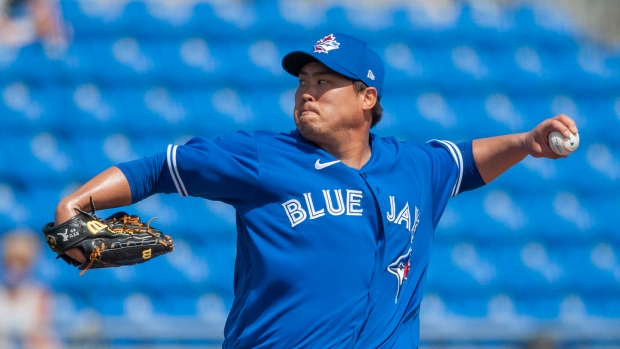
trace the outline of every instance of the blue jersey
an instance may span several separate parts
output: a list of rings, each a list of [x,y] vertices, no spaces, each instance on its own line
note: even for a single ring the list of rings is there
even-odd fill
[[[470,143],[456,145],[445,140],[418,144],[370,135],[372,154],[369,161],[359,170],[347,166],[294,131],[289,134],[262,132],[241,132],[215,139],[195,138],[184,145],[170,145],[166,152],[155,157],[118,165],[130,181],[134,203],[155,192],[170,193],[222,201],[235,207],[237,214],[237,251],[234,280],[235,297],[225,328],[225,348],[416,348],[419,343],[419,310],[434,230],[450,197],[460,193],[465,169],[474,167]]]

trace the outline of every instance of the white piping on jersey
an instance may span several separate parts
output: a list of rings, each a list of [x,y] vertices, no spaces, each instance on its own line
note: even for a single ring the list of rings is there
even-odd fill
[[[188,194],[183,182],[179,174],[176,161],[176,151],[178,147],[177,145],[173,145],[169,144],[167,150],[167,157],[168,167],[175,186],[181,197],[188,196]]]
[[[461,152],[455,144],[449,141],[437,140],[432,140],[442,144],[449,150],[455,161],[459,170],[459,176],[454,186],[452,191],[451,196],[452,197],[456,196],[459,192],[462,179],[463,175],[463,161]]]

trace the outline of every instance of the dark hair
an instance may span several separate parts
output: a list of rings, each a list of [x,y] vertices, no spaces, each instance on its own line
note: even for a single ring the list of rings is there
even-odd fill
[[[383,112],[383,109],[380,103],[379,99],[377,99],[376,103],[372,110],[372,117],[371,128],[373,127],[381,120]],[[368,87],[366,84],[359,80],[355,81],[354,81],[353,85],[356,92],[360,93],[366,90]]]

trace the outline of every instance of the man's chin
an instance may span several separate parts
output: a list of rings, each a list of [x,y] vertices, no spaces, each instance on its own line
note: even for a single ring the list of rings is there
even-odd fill
[[[313,142],[318,142],[323,138],[323,134],[318,128],[314,127],[311,125],[302,122],[297,124],[297,129],[302,136],[307,139]]]

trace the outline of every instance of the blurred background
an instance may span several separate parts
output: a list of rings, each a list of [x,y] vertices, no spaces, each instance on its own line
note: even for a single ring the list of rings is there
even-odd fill
[[[127,209],[144,217],[160,217],[154,225],[175,238],[175,252],[140,266],[90,271],[80,277],[77,270],[61,261],[45,246],[39,229],[53,218],[56,202],[93,176],[116,163],[164,151],[168,144],[181,144],[194,135],[212,137],[241,130],[267,130],[287,132],[295,127],[291,116],[296,79],[282,71],[280,59],[291,50],[305,49],[324,36],[340,30],[365,40],[383,57],[386,67],[384,118],[373,131],[420,143],[435,138],[456,141],[529,130],[544,119],[562,113],[572,116],[580,127],[581,147],[566,160],[526,159],[491,185],[452,199],[437,230],[422,309],[422,344],[427,348],[620,348],[620,181],[620,2],[615,0],[462,0],[349,0],[280,1],[205,0],[0,0],[0,231],[3,267],[0,273],[0,348],[220,348],[225,320],[231,305],[236,236],[234,210],[220,203],[168,195],[154,196]]]

